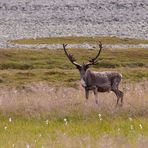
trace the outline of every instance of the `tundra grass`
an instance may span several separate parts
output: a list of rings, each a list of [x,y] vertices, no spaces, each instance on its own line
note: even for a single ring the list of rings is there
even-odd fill
[[[31,50],[21,50],[10,49],[6,50],[0,50],[0,68],[1,70],[8,69],[20,69],[24,70],[29,69],[50,69],[54,68],[67,69],[73,69],[74,67],[69,61],[64,53],[65,52],[61,49],[57,50],[41,50],[37,51]],[[94,67],[97,68],[108,68],[127,67],[131,67],[129,68],[138,67],[147,67],[148,65],[148,54],[147,49],[116,49],[112,50],[108,49],[104,49],[101,54],[101,55],[98,60],[98,64]],[[75,49],[74,49],[72,49],[68,52],[72,53],[77,60],[77,62],[81,64],[84,62],[84,63],[88,62],[89,58],[89,57],[93,57],[97,54],[98,50]]]
[[[25,85],[29,83],[45,81],[50,84],[54,85],[55,86],[61,86],[73,87],[77,87],[79,83],[78,82],[80,78],[79,79],[79,74],[77,70],[70,70],[52,69],[35,69],[33,70],[0,70],[0,86],[3,87],[3,86],[20,87]],[[93,70],[102,71],[117,71],[121,73],[122,73],[124,82],[137,82],[144,81],[148,79],[148,70],[145,68],[117,68],[116,70],[112,68],[108,69],[104,68],[103,70],[102,68],[98,70],[96,69]]]
[[[141,137],[146,138],[148,135],[148,128],[147,124],[148,120],[147,118],[134,118],[118,117],[113,119],[109,118],[105,118],[99,119],[98,115],[93,115],[91,118],[91,115],[85,119],[80,117],[80,118],[73,117],[57,118],[55,120],[51,120],[47,118],[45,119],[32,119],[34,118],[29,119],[18,116],[12,116],[14,117],[6,116],[2,116],[1,114],[0,119],[0,146],[9,148],[10,147],[64,147],[68,148],[72,140],[74,145],[69,147],[85,147],[89,144],[92,147],[98,147],[102,137],[106,135],[106,144],[108,143],[107,139],[111,138],[113,140],[117,141],[117,147],[124,143],[126,145],[130,144],[132,146],[136,145],[136,141]],[[116,138],[121,136],[122,140],[118,141]],[[110,143],[109,147],[113,147],[112,143]]]
[[[49,37],[43,38],[29,39],[25,39],[15,40],[9,41],[10,43],[17,44],[64,44],[62,43],[71,44],[81,44],[85,43],[94,44],[98,43],[98,41],[100,41],[104,44],[136,44],[134,45],[141,44],[148,44],[148,40],[137,39],[127,38],[111,37],[105,36],[107,37],[88,37],[78,36],[80,37],[72,36],[66,37],[62,36],[64,37]]]
[[[33,50],[7,49],[5,50],[0,50],[0,86],[23,85],[26,83],[41,81],[46,81],[55,85],[62,84],[66,86],[76,86],[79,79],[79,73],[66,57],[62,49],[56,50],[45,50],[47,49],[35,51]],[[111,50],[107,49],[102,51],[102,53],[98,61],[98,64],[94,66],[93,70],[98,71],[117,71],[123,73],[123,78],[128,81],[133,81],[148,80],[148,54],[147,49],[117,49]],[[68,50],[72,53],[77,60],[78,63],[84,63],[88,62],[89,57],[94,57],[98,50],[75,49]]]

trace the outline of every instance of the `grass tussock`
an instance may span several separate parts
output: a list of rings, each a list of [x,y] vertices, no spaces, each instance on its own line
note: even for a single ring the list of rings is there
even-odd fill
[[[66,86],[76,86],[79,79],[79,74],[73,65],[69,62],[64,54],[63,50],[59,49],[60,50],[41,50],[37,51],[29,50],[17,50],[0,50],[0,86],[8,85],[12,86],[11,85],[15,86],[24,84],[32,82],[43,81],[47,81],[55,85],[62,84]],[[147,68],[148,58],[147,60],[148,54],[147,49],[121,49],[123,50],[118,49],[112,50],[107,49],[103,51],[97,65],[92,68],[96,71],[118,71],[122,73],[124,78],[129,81],[147,80],[148,76],[148,72]],[[87,62],[89,58],[87,57],[92,57],[96,54],[97,50],[74,49],[70,49],[70,51],[76,58],[79,63]]]
[[[29,69],[48,69],[57,68],[66,69],[70,69],[74,68],[68,60],[65,55],[63,50],[59,49],[60,50],[41,50],[37,51],[29,50],[17,50],[13,49],[15,50],[0,50],[0,69],[4,70],[5,69],[24,69],[22,70]],[[132,67],[130,68],[137,67],[147,67],[148,59],[147,61],[148,54],[147,49],[116,49],[112,50],[108,49],[104,49],[106,50],[103,50],[99,60],[98,63],[95,68],[107,68],[128,67]],[[88,62],[89,58],[89,57],[93,57],[97,54],[97,50],[74,49],[70,49],[70,51],[76,58],[78,62],[78,63],[87,62]]]
[[[79,82],[78,84],[80,78],[79,74],[77,70],[70,70],[52,69],[42,69],[24,70],[12,70],[8,69],[10,70],[1,70],[0,73],[0,87],[21,87],[27,84],[35,82],[46,82],[50,84],[51,85],[59,87],[62,85],[62,86],[71,87],[77,88],[79,84]],[[127,68],[117,68],[116,70],[112,68],[108,69],[104,68],[105,69],[98,69],[100,70],[95,69],[93,70],[102,71],[117,71],[123,74],[123,83],[130,82],[135,82],[146,81],[148,77],[148,72],[146,68],[131,68],[133,69]]]

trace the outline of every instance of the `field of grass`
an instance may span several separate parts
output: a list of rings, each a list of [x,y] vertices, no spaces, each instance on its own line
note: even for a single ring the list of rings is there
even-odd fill
[[[131,119],[125,118],[124,121],[121,117],[113,119],[107,118],[102,117],[101,122],[99,118],[96,114],[96,117],[89,119],[83,119],[79,117],[79,119],[69,117],[66,123],[67,118],[54,120],[36,119],[27,120],[20,117],[13,117],[11,122],[8,121],[12,118],[0,117],[1,121],[0,125],[1,129],[0,138],[1,138],[0,143],[1,146],[9,148],[10,147],[38,147],[57,147],[61,148],[88,147],[102,147],[141,147],[146,148],[148,143],[147,139],[148,133],[148,129],[147,125],[148,119],[138,118]],[[132,119],[132,121],[129,120]]]
[[[4,88],[0,90],[0,107],[1,111],[0,120],[0,145],[3,147],[40,147],[55,147],[59,148],[80,147],[126,147],[141,147],[146,148],[148,143],[148,99],[147,101],[148,93],[147,82],[144,83],[124,84],[121,89],[123,89],[125,94],[123,107],[115,107],[116,99],[115,95],[112,93],[103,93],[99,94],[99,105],[95,105],[95,100],[92,93],[86,105],[84,102],[85,100],[83,91],[81,87],[79,89],[71,88],[59,88],[51,86],[45,83],[36,83],[28,85],[22,89],[15,88],[17,89]]]
[[[66,86],[76,86],[79,79],[79,73],[75,68],[67,59],[62,49],[54,50],[49,50],[45,49],[36,51],[32,50],[10,49],[0,50],[0,86],[6,85],[9,86],[19,86],[27,83],[41,81],[47,81],[55,85],[62,84]],[[115,49],[113,50],[107,49],[103,51],[97,65],[93,67],[94,70],[99,71],[118,71],[122,73],[125,80],[128,81],[138,81],[147,80],[148,76],[148,54],[147,49]],[[87,62],[89,58],[94,56],[98,50],[75,49],[70,49],[70,51],[76,58],[79,63]]]
[[[123,74],[123,80],[120,87],[124,94],[124,103],[123,107],[115,107],[116,97],[113,93],[99,93],[99,105],[95,105],[95,100],[92,92],[86,105],[85,102],[84,92],[79,81],[79,74],[73,65],[69,62],[64,54],[63,49],[51,50],[44,49],[40,50],[22,49],[0,49],[0,147],[35,148],[45,148],[49,147],[58,148],[93,147],[91,148],[102,147],[100,148],[108,147],[112,148],[125,147],[138,147],[147,148],[148,142],[148,49],[104,49],[102,52],[97,64],[90,69],[97,71],[117,71]],[[147,41],[132,39],[121,39],[114,37],[95,38],[89,37],[72,37],[58,38],[48,38],[32,40],[33,39],[12,41],[10,42],[21,44],[61,44],[66,41],[67,44],[84,43],[96,43],[98,39],[107,44],[115,44],[119,43],[126,44],[132,44],[147,43]],[[75,49],[69,49],[79,63],[87,62],[88,59],[96,54],[97,50]]]

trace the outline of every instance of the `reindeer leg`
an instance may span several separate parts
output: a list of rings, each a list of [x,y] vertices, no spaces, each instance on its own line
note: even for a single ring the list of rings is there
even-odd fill
[[[119,94],[118,89],[112,88],[112,90],[115,94],[117,98],[116,106],[118,106],[119,100],[120,98]]]
[[[87,89],[85,89],[85,98],[86,96],[85,104],[87,104],[87,101],[89,97],[89,90]]]
[[[121,105],[122,107],[123,103],[123,92],[117,89],[113,90],[112,90],[115,94],[117,97],[117,101],[116,106],[118,106],[119,102],[119,98],[121,102],[120,106]]]
[[[120,98],[121,102],[121,107],[123,103],[123,92],[118,89],[118,86],[120,82],[120,79],[115,79],[112,85],[112,91],[114,92],[117,97],[117,101],[116,106],[118,106],[119,100]]]
[[[96,87],[93,91],[94,92],[96,104],[98,104],[98,91]]]
[[[115,105],[118,105],[119,101],[120,98],[120,106],[124,105],[123,104],[123,92],[117,89],[116,91],[115,89],[115,93],[117,97],[117,104]]]
[[[124,95],[122,91],[119,90],[120,94],[121,102],[121,107],[123,104],[123,95]]]
[[[116,107],[117,105],[118,107],[119,99],[120,99],[118,95],[115,93],[117,97]]]

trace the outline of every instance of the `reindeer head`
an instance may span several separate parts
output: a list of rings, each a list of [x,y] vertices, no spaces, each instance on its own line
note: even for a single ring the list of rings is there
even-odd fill
[[[66,55],[72,64],[75,65],[78,70],[79,70],[80,74],[80,75],[84,75],[86,71],[89,67],[89,66],[94,65],[97,63],[97,59],[99,56],[101,52],[102,48],[102,44],[103,43],[99,42],[99,47],[100,49],[96,56],[94,58],[90,58],[89,62],[85,64],[83,63],[84,64],[79,64],[77,63],[75,57],[74,59],[73,55],[68,53],[66,48],[67,44],[63,44],[63,48]]]

